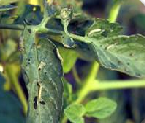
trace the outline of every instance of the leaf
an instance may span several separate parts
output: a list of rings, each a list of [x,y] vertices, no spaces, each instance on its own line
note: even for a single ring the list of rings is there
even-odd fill
[[[68,119],[73,123],[84,123],[83,115],[85,114],[85,109],[83,105],[81,104],[72,104],[70,105],[66,108],[64,112]]]
[[[110,38],[106,38],[97,41],[95,38],[91,38],[89,39],[92,43],[88,45],[90,45],[90,49],[94,52],[93,54],[96,59],[97,60],[105,67],[110,69],[120,71],[128,74],[132,76],[143,77],[145,77],[145,68],[143,67],[141,67],[145,65],[145,37],[144,37],[140,35],[129,36],[122,35],[118,36]]]
[[[8,58],[11,57],[11,56],[16,50],[17,45],[16,44],[14,41],[15,40],[9,39],[8,39],[6,43],[2,44],[2,48],[1,46],[0,51],[1,60],[3,61],[7,61]]]
[[[101,118],[105,118],[109,116],[116,110],[117,104],[112,100],[105,98],[98,98],[100,99],[96,99],[92,100],[86,104],[86,115],[89,117]]]
[[[14,23],[17,24],[24,24],[25,23],[31,25],[35,25],[40,24],[41,21],[43,16],[42,17],[42,12],[40,11],[40,7],[35,5],[25,5],[25,9],[24,9],[23,13],[21,13],[17,19],[16,19]]]
[[[21,105],[19,100],[18,99],[15,95],[7,91],[4,91],[3,89],[5,81],[5,80],[0,74],[0,100],[1,98],[0,103],[0,121],[3,123],[25,123],[26,121],[26,120],[23,114],[22,109],[22,105]]]
[[[61,56],[63,60],[62,64],[63,62],[63,69],[64,73],[68,73],[72,68],[74,66],[78,56],[78,54],[74,51],[70,49],[60,47],[59,50]]]
[[[18,2],[20,0],[0,0],[0,5],[8,5],[15,2]]]
[[[62,71],[61,62],[57,54],[55,45],[49,40],[43,38],[39,39],[39,43],[37,45],[35,42],[35,35],[34,28],[29,29],[27,28],[23,31],[24,43],[23,60],[22,67],[24,71],[25,80],[27,84],[29,99],[28,98],[29,110],[27,119],[27,123],[58,123],[61,115],[62,110],[63,94],[63,88],[62,81],[61,79],[63,75]]]
[[[43,13],[44,17],[44,18],[52,16],[54,16],[57,12],[56,6],[55,6],[51,3],[54,1],[50,0],[43,0],[44,10],[44,15]]]
[[[73,16],[73,17],[70,22],[68,27],[68,31],[73,33],[81,35],[85,35],[86,30],[92,25],[93,21],[92,20],[88,20],[89,17],[88,16],[84,16],[84,14],[80,14]]]
[[[91,27],[90,26],[86,32],[86,36],[85,37],[81,37],[83,42],[87,42],[85,43],[77,43],[80,51],[82,49],[81,53],[82,52],[86,51],[86,54],[92,54],[91,57],[91,58],[96,60],[100,62],[101,65],[109,69],[123,72],[132,76],[143,77],[145,77],[145,68],[143,67],[141,67],[145,65],[145,37],[141,35],[137,34],[138,35],[127,36],[123,35],[119,35],[121,32],[121,28],[116,24],[111,24],[107,21],[103,20],[102,21],[98,19]]]
[[[0,6],[0,12],[5,11],[11,10],[17,8],[17,6],[11,5],[2,5],[4,6]]]
[[[91,55],[95,53],[94,52],[91,48],[89,44],[81,42],[76,42],[77,46],[76,48],[75,46],[75,51],[79,54],[79,58],[80,58],[86,61],[95,61],[96,59],[94,55]]]
[[[116,23],[108,23],[110,22],[104,19],[95,19],[92,25],[90,25],[90,26],[86,31],[86,35],[87,37],[91,37],[92,39],[92,37],[97,39],[97,40],[105,38],[110,38],[108,37],[116,36],[122,33],[122,27]]]

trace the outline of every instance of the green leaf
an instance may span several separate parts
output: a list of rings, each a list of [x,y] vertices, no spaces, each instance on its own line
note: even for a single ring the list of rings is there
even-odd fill
[[[74,51],[70,49],[61,47],[60,46],[59,51],[61,56],[63,60],[62,64],[63,62],[63,69],[64,73],[68,73],[72,68],[74,66],[78,56],[77,52]]]
[[[55,6],[51,3],[54,1],[50,0],[49,2],[49,4],[47,0],[43,0],[44,10],[43,18],[44,17],[45,18],[56,15],[58,11],[57,12],[56,6]]]
[[[5,41],[5,43],[1,45],[0,50],[0,54],[2,62],[3,61],[7,61],[7,60],[16,50],[17,45],[16,44],[14,41],[15,40],[9,39],[8,39],[6,43]]]
[[[20,0],[0,0],[0,5],[8,5],[15,2],[18,2]]]
[[[145,37],[139,34],[130,36],[120,35],[121,31],[121,27],[116,24],[109,23],[108,21],[99,19],[93,22],[95,23],[87,29],[85,37],[78,36],[78,37],[73,35],[72,38],[83,41],[84,42],[78,42],[77,44],[81,52],[85,52],[87,54],[92,54],[91,57],[93,59],[99,61],[101,65],[109,69],[123,72],[132,76],[143,77],[145,77],[145,67],[141,67],[145,65]]]
[[[75,46],[75,51],[79,54],[79,58],[80,58],[86,61],[95,61],[96,59],[94,55],[91,55],[95,53],[94,52],[91,48],[89,44],[81,42],[76,42],[77,46],[76,48]]]
[[[25,123],[26,121],[26,120],[22,112],[22,108],[23,108],[21,104],[20,103],[20,102],[16,96],[10,92],[6,91],[3,90],[4,82],[5,84],[5,80],[0,74],[0,100],[1,98],[0,103],[0,122],[5,123]]]
[[[70,105],[66,108],[64,112],[68,119],[73,123],[84,123],[83,115],[84,115],[86,111],[85,110],[84,106],[81,104],[72,104]]]
[[[116,36],[122,33],[122,28],[119,24],[115,23],[108,23],[110,22],[104,19],[95,19],[92,25],[90,25],[90,26],[86,31],[86,35],[87,37],[91,37],[92,39],[92,37],[97,39],[98,40],[102,39],[103,38],[108,38],[116,35]]]
[[[131,36],[119,35],[121,36],[117,36],[109,38],[105,38],[97,41],[97,39],[93,38],[88,39],[93,43],[87,45],[91,46],[90,47],[90,49],[95,53],[93,54],[96,59],[97,60],[105,67],[110,69],[120,71],[128,74],[132,76],[143,77],[145,77],[145,68],[143,67],[141,67],[145,65],[145,37],[144,37],[140,35],[135,35]]]
[[[92,100],[86,104],[86,115],[89,117],[101,118],[105,118],[109,116],[116,110],[117,104],[112,100],[105,98],[98,98],[100,99],[96,99]]]
[[[25,24],[34,25],[40,24],[41,21],[43,16],[42,12],[40,10],[40,6],[32,5],[25,5],[23,9],[22,8],[23,11],[22,12],[20,11],[21,14],[19,16],[14,22],[16,24],[24,24],[25,21]]]
[[[29,96],[28,102],[29,106],[28,116],[27,119],[27,123],[58,123],[61,115],[62,110],[63,94],[62,76],[63,76],[61,64],[61,62],[58,56],[56,48],[54,44],[49,40],[43,38],[39,39],[39,43],[37,44],[36,45],[35,38],[35,28],[26,28],[23,33],[24,41],[24,48],[25,46],[22,56],[23,54],[23,60],[22,67],[25,72],[24,71],[25,80],[27,83],[28,92]]]
[[[6,11],[17,8],[17,6],[11,5],[2,5],[4,6],[0,6],[0,11]]]

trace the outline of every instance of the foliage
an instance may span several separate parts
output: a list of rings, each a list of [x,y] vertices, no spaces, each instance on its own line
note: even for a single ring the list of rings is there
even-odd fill
[[[67,48],[63,48],[61,47],[59,48],[58,49],[60,54],[63,60],[62,59],[63,69],[64,73],[67,73],[71,70],[75,63],[77,59],[78,55],[76,52]],[[71,60],[70,58],[71,56]]]
[[[96,99],[89,101],[86,105],[86,106],[81,105],[83,104],[72,104],[67,107],[64,112],[65,112],[66,115],[69,119],[71,121],[74,123],[84,123],[83,117],[86,115],[88,117],[103,118],[105,118],[112,114],[116,108],[116,103],[114,101],[104,98],[98,98],[100,99]]]
[[[69,119],[71,121],[74,123],[84,123],[83,115],[84,115],[86,111],[85,110],[84,106],[81,104],[74,104],[70,105],[66,108],[68,109],[64,109],[66,110],[64,111],[66,115]]]
[[[24,41],[29,43],[25,43],[25,49],[23,55],[23,60],[22,67],[25,72],[25,76],[28,81],[27,88],[28,86],[29,101],[28,99],[29,108],[29,112],[27,120],[27,122],[33,123],[34,122],[42,123],[47,121],[49,123],[57,123],[62,109],[62,104],[63,96],[62,98],[63,89],[61,80],[62,72],[61,63],[57,55],[56,47],[55,46],[50,40],[42,39],[39,40],[38,44],[35,44],[35,32],[32,28],[29,33],[28,30],[29,29],[25,29],[23,33],[24,37]],[[34,71],[36,72],[34,74],[33,70]],[[51,64],[54,63],[54,65]],[[49,50],[46,49],[48,48]],[[47,58],[46,56],[47,53]]]
[[[99,98],[101,99],[96,99],[92,100],[86,104],[86,113],[87,111],[86,115],[90,117],[103,118],[109,117],[107,116],[113,113],[116,108],[116,103],[114,101],[104,98]]]
[[[117,85],[117,83],[103,84],[96,80],[96,76],[99,64],[109,69],[123,72],[132,76],[141,77],[145,77],[145,68],[143,67],[145,62],[145,48],[144,50],[145,42],[145,38],[143,35],[139,34],[128,36],[122,34],[122,28],[116,23],[110,23],[113,22],[117,15],[119,7],[116,8],[115,17],[110,17],[110,22],[108,20],[91,18],[87,15],[83,15],[81,10],[77,8],[72,9],[66,6],[62,8],[59,5],[55,6],[53,2],[48,0],[48,3],[44,0],[43,10],[38,6],[26,5],[24,11],[9,24],[2,19],[9,18],[10,20],[10,15],[9,10],[16,8],[8,2],[0,4],[2,5],[0,9],[1,13],[1,22],[0,27],[4,29],[16,29],[22,31],[19,43],[19,49],[21,52],[21,64],[23,75],[28,91],[28,111],[26,119],[27,123],[58,123],[63,113],[63,108],[65,107],[64,113],[65,115],[62,122],[66,122],[66,116],[72,123],[83,123],[84,121],[83,117],[105,118],[111,115],[117,107],[115,101],[105,98],[95,99],[87,102],[86,105],[80,104],[88,93],[93,90],[110,89],[110,87],[118,88],[121,87],[137,87],[145,84],[143,82],[128,84],[122,84]],[[68,73],[73,67],[78,57],[88,61],[93,61],[87,76],[84,81],[85,82],[80,91],[73,95],[72,94],[72,89],[63,77],[63,72]],[[2,66],[6,71],[4,75],[7,81],[19,82],[15,75],[11,74],[10,69],[11,71],[12,66],[8,66],[10,63],[7,57],[14,56],[11,54],[10,56],[4,57],[4,49],[0,51]],[[23,105],[25,114],[27,111],[27,107],[25,107],[26,101],[20,87],[15,85],[13,91],[17,90],[18,95]],[[0,101],[0,106],[7,102],[11,97],[7,100]],[[63,106],[63,95],[70,98],[65,100]],[[17,57],[14,57],[13,63],[18,60]],[[25,120],[19,116],[23,123]],[[8,115],[12,111],[8,109]],[[8,103],[9,108],[13,107]],[[4,66],[5,61],[8,65]],[[4,17],[6,13],[8,17]],[[19,67],[19,61],[17,65]],[[67,94],[71,94],[68,97]],[[5,118],[1,120],[7,120]],[[2,48],[5,46],[0,46]]]
[[[4,90],[3,90],[2,86],[3,88],[5,80],[3,76],[0,75],[0,99],[1,97],[0,106],[0,118],[1,122],[8,123],[17,123],[22,122],[20,123],[25,123],[25,119],[22,113],[22,106],[19,101],[14,94],[11,93]]]

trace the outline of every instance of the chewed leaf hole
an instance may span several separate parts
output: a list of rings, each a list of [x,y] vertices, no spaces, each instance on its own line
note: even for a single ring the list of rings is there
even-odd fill
[[[45,105],[45,102],[43,101],[39,101],[40,104]]]
[[[37,109],[37,96],[35,96],[34,99],[34,109]]]
[[[129,61],[127,64],[128,65],[130,65]]]
[[[132,57],[133,55],[133,53],[130,53],[129,56]]]

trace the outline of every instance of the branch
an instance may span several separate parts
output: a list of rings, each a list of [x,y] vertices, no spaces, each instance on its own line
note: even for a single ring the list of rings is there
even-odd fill
[[[26,26],[30,28],[38,28],[37,33],[49,33],[58,34],[62,34],[62,31],[57,30],[53,29],[41,28],[40,26],[42,25],[26,25]],[[7,29],[20,30],[24,30],[25,26],[25,25],[19,24],[0,24],[0,29]]]
[[[144,88],[145,86],[145,80],[127,80],[123,82],[124,81],[118,80],[113,80],[109,82],[110,81],[104,80],[100,80],[98,84],[98,80],[94,80],[93,84],[92,91],[99,90],[111,90],[126,89],[140,88]]]
[[[0,24],[0,29],[8,29],[19,30],[23,30],[24,29],[24,25],[18,24]]]
[[[84,84],[81,90],[79,91],[77,100],[73,103],[78,103],[78,104],[82,102],[89,92],[93,90],[97,83],[96,82],[94,87],[93,84],[95,83],[93,83],[95,79],[99,69],[99,65],[98,62],[94,61],[96,62],[92,62],[91,65],[90,71],[89,71],[87,76],[85,80],[84,79]]]

